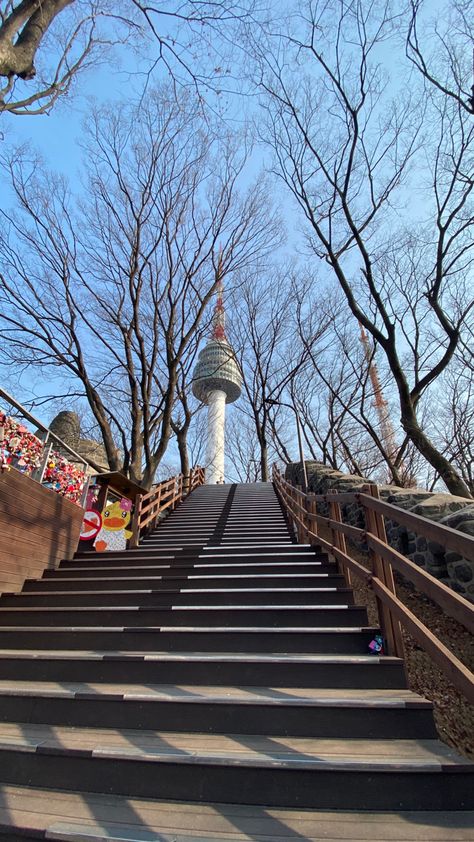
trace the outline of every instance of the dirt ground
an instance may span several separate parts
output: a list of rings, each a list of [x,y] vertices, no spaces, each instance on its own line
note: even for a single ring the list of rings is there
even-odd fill
[[[410,635],[404,632],[406,670],[410,689],[433,701],[435,721],[440,738],[466,756],[474,757],[474,705],[469,704]],[[472,670],[474,666],[474,642],[470,633],[456,621],[444,614],[442,610],[423,595],[416,591],[407,583],[402,583],[399,579],[396,586],[398,597],[461,661]],[[366,585],[354,585],[355,601],[368,605],[370,622],[377,624],[377,615],[374,596]]]
[[[440,738],[446,743],[468,757],[474,757],[474,708],[455,688],[410,635],[404,632],[406,670],[410,689],[433,701],[435,721]],[[396,589],[398,598],[470,669],[474,670],[474,640],[471,634],[459,623],[445,614],[435,603],[414,589],[412,585],[397,575]],[[366,584],[354,577],[354,597],[356,602],[367,606],[370,624],[378,625],[376,605],[374,594]],[[351,555],[367,567],[369,558],[356,550],[351,550]],[[321,536],[330,541],[329,534]]]

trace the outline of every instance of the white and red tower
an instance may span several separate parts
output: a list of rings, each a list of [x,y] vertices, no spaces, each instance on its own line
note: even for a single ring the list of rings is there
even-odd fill
[[[206,482],[209,484],[224,483],[225,417],[225,405],[234,402],[241,395],[242,377],[232,348],[227,340],[225,330],[225,315],[223,299],[223,283],[219,280],[217,291],[217,298],[213,318],[213,326],[211,338],[199,355],[193,378],[193,392],[196,397],[208,406],[208,425],[206,459]]]

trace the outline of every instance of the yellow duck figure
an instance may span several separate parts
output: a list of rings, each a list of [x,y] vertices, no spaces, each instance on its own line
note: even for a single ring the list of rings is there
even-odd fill
[[[133,533],[125,528],[130,522],[131,517],[132,501],[125,498],[107,506],[102,513],[102,526],[94,541],[94,546],[97,552],[114,551],[118,551],[125,550],[127,540]]]

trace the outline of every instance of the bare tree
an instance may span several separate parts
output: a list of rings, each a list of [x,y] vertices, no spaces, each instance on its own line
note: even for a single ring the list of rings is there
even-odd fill
[[[275,152],[275,169],[294,195],[309,225],[308,242],[312,252],[334,274],[354,317],[362,324],[384,356],[398,400],[402,426],[408,438],[434,468],[452,493],[470,497],[470,492],[459,471],[430,438],[418,419],[418,407],[442,373],[450,367],[474,305],[469,290],[472,262],[474,120],[468,109],[436,87],[417,89],[417,76],[391,87],[379,60],[381,47],[396,49],[404,15],[395,15],[383,0],[368,5],[361,1],[304,2],[295,34],[280,39],[279,49],[260,50],[261,87],[265,94],[267,140]],[[408,212],[410,179],[423,200],[418,221],[414,201]],[[291,73],[291,66],[297,66],[298,79]]]
[[[276,225],[262,184],[254,184],[245,195],[238,194],[238,182],[245,159],[245,146],[224,137],[218,143],[210,125],[204,130],[199,109],[191,100],[178,105],[165,88],[137,111],[127,106],[99,112],[90,121],[88,146],[88,194],[78,209],[64,180],[42,169],[24,153],[6,163],[19,209],[4,213],[0,245],[0,321],[7,360],[61,376],[75,393],[82,393],[99,428],[110,465],[149,486],[169,443],[181,367],[194,350],[196,334],[203,322],[217,282],[218,253],[221,249],[219,272],[225,277],[244,270],[271,247]]]
[[[229,417],[226,421],[226,452],[227,474],[230,480],[236,482],[258,482],[261,478],[261,461],[260,446],[255,434],[255,427],[253,419],[240,411],[237,404],[232,409]]]
[[[396,431],[392,424],[393,408],[383,397],[390,392],[390,376],[383,378],[376,370],[375,346],[370,349],[359,333],[358,325],[338,298],[328,295],[318,309],[326,308],[328,315],[328,328],[322,337],[322,343],[308,340],[314,333],[313,310],[304,318],[298,317],[297,328],[298,334],[308,353],[308,362],[290,385],[293,402],[298,408],[303,421],[307,445],[312,456],[338,469],[364,475],[382,482],[391,482],[398,486],[413,485],[415,480],[407,459],[408,440],[402,431]]]
[[[271,420],[276,414],[271,402],[280,400],[286,386],[296,375],[307,356],[307,349],[300,343],[296,342],[296,314],[303,305],[309,284],[308,278],[298,277],[294,269],[289,265],[278,266],[261,264],[243,279],[234,298],[233,317],[230,329],[231,340],[236,349],[243,375],[244,402],[240,411],[248,415],[252,420],[259,450],[260,477],[264,482],[270,478],[269,463],[271,440],[270,430]]]
[[[48,112],[59,97],[67,94],[79,73],[102,57],[105,49],[125,43],[129,50],[139,44],[141,55],[145,43],[156,44],[157,50],[151,52],[151,66],[161,62],[176,80],[191,83],[200,91],[208,87],[220,88],[230,76],[229,58],[234,47],[240,43],[239,29],[254,23],[255,3],[251,0],[240,2],[207,2],[203,0],[186,0],[182,2],[142,2],[138,0],[12,0],[0,0],[0,76],[5,81],[0,90],[0,110],[16,114],[36,114]]]
[[[410,15],[406,43],[406,55],[423,76],[429,86],[433,86],[437,91],[453,100],[457,106],[474,115],[474,70],[473,59],[474,25],[470,0],[454,0],[437,15],[434,20],[422,22],[420,31],[420,18],[432,13],[427,3],[422,0],[410,0]]]

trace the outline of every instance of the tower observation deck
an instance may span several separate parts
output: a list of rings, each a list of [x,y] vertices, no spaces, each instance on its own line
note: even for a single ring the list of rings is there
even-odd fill
[[[225,315],[223,301],[223,288],[220,280],[217,292],[217,300],[214,312],[212,336],[204,348],[199,354],[193,377],[193,394],[208,406],[208,420],[206,462],[206,483],[213,484],[224,482],[225,409],[225,404],[234,402],[241,395],[242,377],[233,350],[226,337],[225,330]]]

